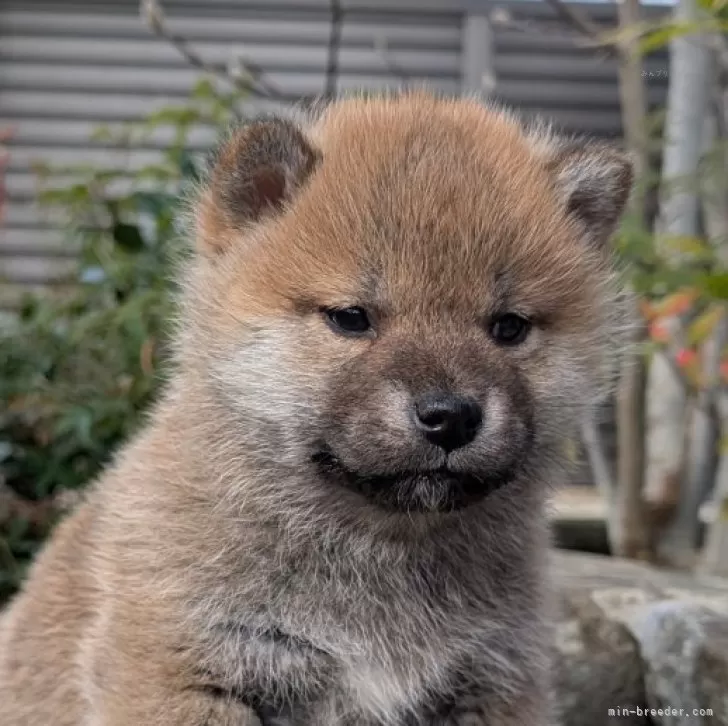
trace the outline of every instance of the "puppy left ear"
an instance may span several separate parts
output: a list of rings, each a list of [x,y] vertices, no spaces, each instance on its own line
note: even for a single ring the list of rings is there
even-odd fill
[[[197,204],[197,228],[198,244],[205,253],[214,254],[223,252],[232,245],[242,243],[238,233],[280,213],[285,205],[292,202],[319,162],[320,156],[300,129],[290,121],[275,118],[249,123],[235,131],[219,150],[207,184]]]
[[[595,142],[570,142],[554,148],[547,161],[547,168],[553,176],[555,188],[566,213],[580,222],[589,240],[600,246],[605,245],[616,228],[629,196],[633,179],[633,167],[628,155],[608,145]]]

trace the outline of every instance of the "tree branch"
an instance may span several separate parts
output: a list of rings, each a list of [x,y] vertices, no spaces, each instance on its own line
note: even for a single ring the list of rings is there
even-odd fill
[[[411,79],[411,75],[397,64],[390,54],[386,38],[382,35],[375,37],[374,48],[375,52],[382,61],[388,72],[397,78],[402,84],[407,85]]]
[[[548,4],[557,14],[560,18],[576,30],[582,35],[592,41],[594,45],[598,46],[609,56],[616,58],[620,58],[620,48],[615,44],[604,39],[604,35],[610,30],[594,22],[584,13],[572,5],[567,4],[560,0],[546,0]]]
[[[617,489],[613,469],[604,450],[603,441],[594,410],[590,410],[583,420],[581,429],[582,439],[589,463],[594,481],[600,493],[607,505],[607,532],[610,548],[614,552],[619,551],[622,538],[622,534],[619,530],[620,521],[618,516],[617,503]]]
[[[642,355],[633,354],[622,366],[616,402],[618,447],[617,482],[613,520],[610,524],[614,531],[617,547],[613,554],[634,559],[651,560],[653,556],[651,529],[643,498],[645,463],[645,422],[647,369]],[[631,343],[634,351],[647,336],[643,326],[635,326]]]
[[[504,7],[495,7],[489,16],[491,26],[505,28],[529,35],[542,35],[547,31],[551,37],[555,36],[571,43],[575,46],[597,50],[605,50],[609,54],[609,44],[600,40],[596,41],[590,36],[585,35],[569,24],[567,28],[560,28],[556,33],[552,27],[546,27],[541,23],[528,20],[514,18],[509,9]]]
[[[560,18],[584,35],[594,40],[599,41],[602,35],[607,30],[596,24],[585,14],[573,6],[565,4],[562,0],[546,0],[547,4],[554,10]]]
[[[238,63],[239,70],[243,73],[232,73],[229,68],[208,62],[197,53],[190,45],[187,40],[169,30],[166,25],[166,19],[159,0],[140,0],[140,13],[143,20],[156,35],[171,44],[185,59],[192,66],[208,74],[215,76],[228,83],[257,97],[272,99],[279,99],[284,96],[262,78],[262,69],[255,64],[245,59],[239,58]]]

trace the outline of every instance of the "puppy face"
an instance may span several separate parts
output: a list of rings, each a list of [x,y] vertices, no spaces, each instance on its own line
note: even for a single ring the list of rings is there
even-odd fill
[[[352,492],[351,501],[395,511],[448,511],[468,506],[519,477],[538,477],[560,461],[565,437],[572,435],[580,414],[601,388],[613,334],[614,292],[606,244],[627,198],[631,179],[629,164],[615,151],[528,134],[511,118],[470,101],[442,101],[421,94],[394,98],[344,101],[331,107],[306,130],[284,121],[261,122],[242,129],[224,148],[198,207],[198,235],[202,251],[193,275],[187,312],[201,344],[205,369],[248,446],[265,466],[306,473],[320,493]]]

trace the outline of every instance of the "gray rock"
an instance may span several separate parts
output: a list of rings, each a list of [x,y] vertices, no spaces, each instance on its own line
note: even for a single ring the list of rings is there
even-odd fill
[[[555,644],[554,692],[561,726],[646,726],[650,724],[669,726],[728,726],[728,580],[702,577],[656,569],[640,563],[570,552],[555,552],[551,568],[557,584],[557,620]]]
[[[633,631],[640,644],[640,649],[646,665],[645,674],[649,705],[654,709],[666,711],[658,722],[667,726],[687,726],[695,724],[728,724],[728,617],[696,603],[677,600],[664,600],[638,611],[632,619]]]
[[[561,596],[560,618],[556,628],[556,653],[553,679],[556,695],[556,707],[561,726],[616,726],[621,723],[630,726],[641,726],[649,723],[644,717],[635,714],[619,715],[624,707],[629,711],[633,705],[646,705],[646,699],[642,666],[638,645],[627,627],[617,620],[608,618],[597,604],[591,599],[590,592],[569,591]]]

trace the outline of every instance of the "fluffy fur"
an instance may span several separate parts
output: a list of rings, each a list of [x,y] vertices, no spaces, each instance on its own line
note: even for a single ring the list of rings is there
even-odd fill
[[[565,473],[564,442],[604,386],[615,331],[616,291],[606,243],[630,190],[630,166],[620,154],[606,147],[563,141],[541,130],[526,130],[509,115],[468,100],[445,100],[419,94],[339,101],[307,123],[277,120],[253,123],[234,133],[222,148],[194,210],[196,253],[187,267],[173,378],[144,431],[119,454],[76,513],[60,526],[0,624],[0,708],[4,726],[255,725],[382,726],[542,726],[548,721],[544,498]],[[473,442],[446,455],[414,432],[409,412],[416,397],[434,388],[466,393],[483,406],[484,424]],[[355,305],[370,311],[373,330],[358,337],[336,334],[321,310]],[[507,311],[530,318],[532,333],[518,346],[499,346],[489,335],[490,320]],[[485,487],[471,505],[450,512],[446,494],[464,477]],[[391,481],[399,493],[384,506],[365,485],[372,481]]]

